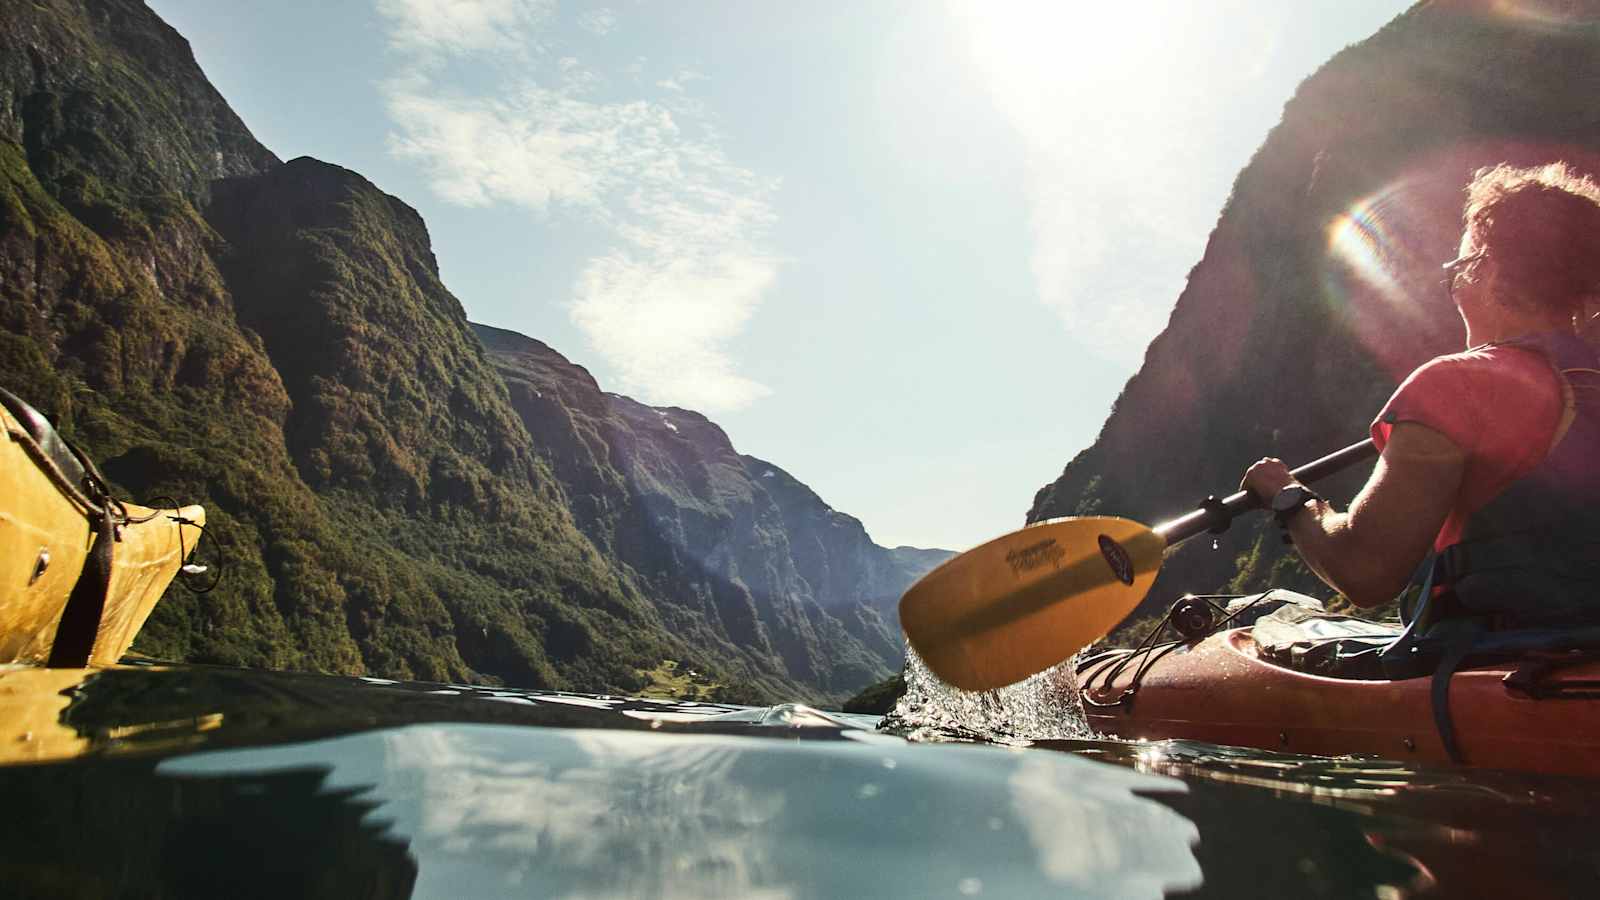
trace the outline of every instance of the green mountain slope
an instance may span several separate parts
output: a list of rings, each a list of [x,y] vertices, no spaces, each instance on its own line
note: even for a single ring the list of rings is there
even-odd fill
[[[898,638],[881,611],[932,557],[912,554],[879,575],[881,547],[852,547],[866,566],[861,596],[814,593],[787,553],[783,507],[741,480],[746,465],[715,426],[692,413],[672,411],[707,440],[611,446],[595,429],[629,401],[602,395],[591,379],[531,416],[526,389],[537,379],[489,354],[440,279],[425,225],[415,211],[352,172],[308,158],[282,163],[258,143],[205,80],[182,38],[133,0],[0,0],[0,383],[44,409],[136,501],[164,495],[208,506],[211,544],[227,548],[225,579],[210,595],[168,592],[134,649],[179,660],[600,691],[637,691],[673,660],[730,699],[830,699],[880,675],[898,661]],[[658,532],[668,499],[682,536],[711,521],[736,552],[707,565],[704,542]]]
[[[785,672],[831,691],[852,691],[897,669],[903,652],[893,605],[909,583],[950,554],[943,551],[889,550],[872,543],[858,520],[834,510],[780,467],[737,453],[723,430],[696,412],[677,408],[654,408],[602,390],[589,374],[541,342],[515,333],[480,325],[476,328],[510,390],[513,404],[568,491],[580,526],[597,544],[612,551],[649,585],[648,592],[675,628],[691,626],[744,652],[779,659]]]

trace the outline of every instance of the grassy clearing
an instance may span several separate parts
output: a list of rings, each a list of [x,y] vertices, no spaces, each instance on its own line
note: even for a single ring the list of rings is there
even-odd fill
[[[677,660],[665,659],[654,670],[639,670],[640,676],[647,680],[647,684],[638,692],[638,696],[661,699],[692,700],[711,700],[713,694],[720,685],[695,669],[680,666]]]

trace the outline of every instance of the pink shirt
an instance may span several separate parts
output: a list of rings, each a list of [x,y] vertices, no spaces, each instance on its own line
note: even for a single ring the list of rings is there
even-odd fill
[[[1393,424],[1415,421],[1442,434],[1466,454],[1467,464],[1456,500],[1435,541],[1437,551],[1458,542],[1470,516],[1515,481],[1532,471],[1546,456],[1565,408],[1560,379],[1542,353],[1525,347],[1490,345],[1435,358],[1414,371],[1397,389],[1371,426],[1371,434],[1380,452],[1386,444]]]

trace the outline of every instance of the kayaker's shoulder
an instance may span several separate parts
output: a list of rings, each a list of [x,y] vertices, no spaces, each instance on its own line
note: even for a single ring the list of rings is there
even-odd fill
[[[1418,367],[1406,380],[1409,382],[1450,378],[1525,378],[1529,375],[1553,374],[1551,364],[1538,349],[1514,344],[1485,344],[1454,353],[1437,356]]]

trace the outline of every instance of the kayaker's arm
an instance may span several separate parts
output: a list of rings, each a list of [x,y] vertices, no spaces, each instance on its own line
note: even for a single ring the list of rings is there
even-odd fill
[[[1342,514],[1326,501],[1317,501],[1289,519],[1289,532],[1303,560],[1320,577],[1358,606],[1374,606],[1393,600],[1429,551],[1454,502],[1465,470],[1466,454],[1444,435],[1421,424],[1404,422],[1396,424],[1370,479]],[[1242,486],[1267,502],[1291,480],[1287,467],[1277,460],[1264,460],[1251,467]]]

